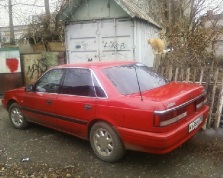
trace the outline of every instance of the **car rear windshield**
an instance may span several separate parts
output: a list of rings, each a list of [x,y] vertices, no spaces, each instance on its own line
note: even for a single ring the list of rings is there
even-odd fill
[[[141,91],[142,92],[156,88],[161,86],[167,83],[168,81],[157,73],[145,65],[138,63],[135,64],[118,66],[111,67],[103,69],[104,74],[105,74],[121,94],[126,95],[137,93]]]

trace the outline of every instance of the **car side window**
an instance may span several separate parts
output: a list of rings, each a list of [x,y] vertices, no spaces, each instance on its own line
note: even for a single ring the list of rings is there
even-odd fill
[[[71,69],[67,69],[66,75],[62,86],[61,93],[63,94],[74,95],[83,96],[87,96],[94,97],[95,95],[91,74],[91,72],[89,69],[75,68],[69,68]]]
[[[95,77],[93,77],[93,79],[95,90],[97,97],[106,97],[106,95],[103,89]]]
[[[63,74],[64,73],[62,69],[54,69],[50,70],[41,77],[37,82],[35,86],[36,90],[36,91],[41,92],[54,93],[58,93],[59,91],[61,80],[62,80]]]

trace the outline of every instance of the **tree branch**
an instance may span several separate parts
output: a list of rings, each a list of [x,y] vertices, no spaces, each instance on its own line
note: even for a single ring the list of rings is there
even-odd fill
[[[32,6],[37,7],[41,7],[41,8],[46,6],[42,5],[44,6],[39,5],[31,4],[17,3],[16,4],[12,4],[12,6],[19,5],[30,6],[34,7]]]

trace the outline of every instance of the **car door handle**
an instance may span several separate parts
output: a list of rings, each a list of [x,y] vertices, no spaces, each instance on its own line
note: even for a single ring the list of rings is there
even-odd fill
[[[92,108],[92,106],[88,104],[85,104],[84,107],[85,110],[91,110]]]
[[[48,105],[52,104],[52,100],[48,99],[47,102],[47,104],[50,104]]]

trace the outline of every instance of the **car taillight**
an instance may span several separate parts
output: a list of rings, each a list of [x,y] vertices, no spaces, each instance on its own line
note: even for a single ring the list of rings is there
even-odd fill
[[[166,126],[176,122],[192,114],[197,110],[203,106],[207,103],[207,98],[206,93],[202,93],[202,94],[180,105],[170,109],[161,111],[155,111],[154,114],[154,126],[159,127]]]
[[[159,113],[155,113],[154,124],[154,126],[159,127],[166,126],[178,121],[182,119],[187,116],[187,113],[186,108],[179,108],[179,109],[167,112]]]
[[[207,99],[206,96],[204,96],[200,98],[196,101],[196,109],[198,109],[205,105],[207,103]]]

